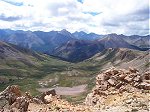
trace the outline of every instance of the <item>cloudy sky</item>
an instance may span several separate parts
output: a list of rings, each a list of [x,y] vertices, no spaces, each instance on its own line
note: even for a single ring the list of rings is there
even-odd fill
[[[149,0],[0,0],[0,29],[10,28],[16,30],[33,30],[31,31],[39,30],[46,31],[66,29],[71,32],[78,31],[93,32],[101,34],[116,33],[121,34],[132,35],[134,34],[145,35],[149,34],[149,7]]]

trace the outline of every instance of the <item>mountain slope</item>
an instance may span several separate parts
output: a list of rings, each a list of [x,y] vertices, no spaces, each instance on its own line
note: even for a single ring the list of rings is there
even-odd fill
[[[65,30],[57,31],[46,32],[38,31],[33,32],[31,31],[25,31],[19,30],[15,31],[11,30],[0,30],[0,40],[17,45],[21,46],[22,47],[38,51],[41,51],[39,52],[50,54],[55,48],[60,46],[65,43],[71,40],[73,40],[75,39],[71,33]]]
[[[76,62],[82,61],[86,59],[91,57],[97,53],[102,51],[106,49],[113,48],[124,48],[137,50],[142,51],[148,50],[145,48],[141,48],[134,45],[130,44],[127,42],[122,38],[116,34],[110,34],[103,37],[103,38],[98,40],[92,41],[86,41],[82,40],[70,41],[68,43],[61,46],[54,50],[53,54],[56,56],[63,58],[69,61]]]
[[[75,40],[74,39],[73,35],[69,32],[65,30],[60,30],[62,31],[57,31],[45,32],[37,31],[33,33],[35,34],[43,40],[45,44],[44,45],[37,48],[37,50],[48,54],[52,54],[51,53],[55,48],[59,47],[64,44],[71,40]]]
[[[82,31],[78,32],[77,31],[73,33],[72,33],[76,39],[83,40],[91,40],[91,41],[102,38],[104,36],[102,35],[97,34],[93,33],[90,33],[88,34]]]
[[[53,76],[54,72],[56,75],[57,73],[60,74],[60,72],[66,71],[66,69],[69,65],[69,63],[65,62],[50,56],[43,54],[37,53],[37,52],[22,48],[18,46],[10,44],[4,42],[0,42],[0,84],[2,84],[0,87],[0,89],[10,84],[16,84],[20,85],[24,90],[30,89],[29,90],[34,93],[37,92],[35,87],[39,87],[38,81],[47,76],[48,75],[52,74]],[[57,75],[56,76],[57,78]],[[33,88],[35,89],[32,89]]]
[[[104,49],[103,45],[99,45],[93,42],[80,40],[75,40],[77,41],[70,41],[66,44],[54,50],[53,55],[60,57],[64,59],[72,62],[76,62],[84,60],[91,57],[92,56],[97,53],[103,50]]]
[[[150,35],[142,36],[136,35],[126,36],[122,35],[122,38],[127,42],[133,45],[135,45],[142,48],[149,48],[150,46]]]
[[[44,60],[44,57],[40,56],[41,55],[37,53],[23,48],[10,44],[5,43],[0,41],[0,56],[1,64],[3,63],[1,62],[7,61],[11,61],[9,60],[16,61],[17,64],[17,61],[23,62],[25,64],[29,63],[27,64],[31,65],[36,65],[36,62],[35,64],[34,59],[37,60]]]
[[[33,49],[40,46],[44,45],[44,41],[42,40],[37,36],[31,32],[30,31],[26,32],[20,31],[15,32],[14,34],[10,36],[8,40],[5,40],[9,43],[10,43],[24,47],[29,49],[33,48]]]
[[[92,65],[96,67],[98,66],[102,69],[103,69],[114,66],[121,68],[125,68],[132,67],[138,68],[141,71],[147,71],[149,68],[149,63],[150,65],[149,58],[150,56],[149,51],[141,51],[130,49],[122,48],[116,49],[110,48],[105,50],[100,53],[98,53],[89,59],[88,59],[81,63],[87,65]]]
[[[150,36],[146,36],[144,37],[139,39],[132,44],[142,48],[150,48]]]
[[[127,42],[121,37],[116,34],[110,34],[103,37],[103,38],[98,40],[98,43],[104,45],[104,46],[106,49],[109,48],[126,48],[140,50],[143,50],[138,47],[134,45],[132,45]]]

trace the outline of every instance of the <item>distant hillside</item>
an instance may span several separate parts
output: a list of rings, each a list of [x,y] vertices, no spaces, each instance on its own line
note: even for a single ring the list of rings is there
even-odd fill
[[[104,46],[106,49],[109,48],[127,48],[132,49],[143,50],[141,49],[136,46],[132,45],[127,42],[122,38],[120,37],[116,34],[110,34],[103,37],[103,38],[98,40],[98,43],[104,45]]]
[[[135,45],[142,48],[150,48],[150,36],[146,36],[143,38],[141,38],[134,42],[133,45]]]
[[[78,40],[76,41],[70,41],[66,44],[61,46],[61,47],[56,48],[53,53],[53,55],[60,57],[68,61],[75,62],[83,61],[84,60],[89,58],[95,54],[103,50],[104,48],[104,46],[93,42],[80,40],[80,41]]]
[[[137,46],[141,48],[150,48],[150,35],[142,36],[137,35],[127,36],[123,36],[122,34],[122,38],[129,43],[133,45]]]
[[[124,48],[114,49],[110,48],[105,50],[100,53],[98,53],[89,59],[88,59],[81,63],[83,64],[84,63],[88,65],[100,66],[102,70],[103,69],[108,68],[108,67],[115,66],[119,68],[124,68],[133,67],[137,68],[141,71],[148,71],[149,69],[150,64],[149,59],[150,56],[149,51],[141,51],[129,49]]]

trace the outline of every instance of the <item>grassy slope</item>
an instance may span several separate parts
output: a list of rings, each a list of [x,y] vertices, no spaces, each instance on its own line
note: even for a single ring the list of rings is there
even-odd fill
[[[7,63],[3,62],[4,63],[0,63],[0,77],[3,77],[9,80],[9,82],[5,84],[1,84],[0,89],[1,90],[2,90],[9,85],[15,84],[20,85],[20,86],[23,92],[28,91],[34,95],[37,95],[38,93],[35,89],[40,87],[38,83],[38,81],[43,81],[44,83],[50,79],[56,79],[54,78],[58,79],[49,83],[44,87],[52,87],[52,86],[57,84],[61,86],[72,86],[84,84],[88,84],[91,85],[92,82],[93,84],[93,86],[89,86],[88,90],[89,90],[94,86],[93,80],[91,83],[92,78],[94,81],[93,75],[90,69],[89,70],[87,66],[87,69],[82,69],[85,68],[81,65],[70,63],[53,58],[52,57],[44,56],[45,60],[44,61],[40,61],[35,59],[32,57],[32,61],[33,59],[37,64],[38,65],[30,66],[26,65],[23,63],[19,61],[13,60],[7,60]],[[88,92],[87,93],[83,93],[82,95],[76,97],[64,96],[66,98],[70,101],[79,101],[83,100]],[[75,70],[75,74],[74,72]],[[77,74],[76,72],[77,70]]]

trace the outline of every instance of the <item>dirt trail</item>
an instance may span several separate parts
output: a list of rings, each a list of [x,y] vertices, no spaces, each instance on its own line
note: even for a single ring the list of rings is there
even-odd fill
[[[56,90],[56,94],[59,95],[73,95],[71,96],[76,95],[80,95],[78,94],[82,93],[86,91],[87,84],[83,85],[82,85],[70,87],[62,87],[48,88],[38,88],[37,90],[40,92],[45,92],[49,90],[54,89]]]

